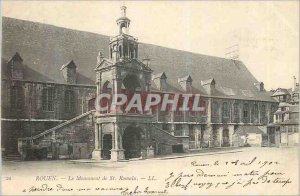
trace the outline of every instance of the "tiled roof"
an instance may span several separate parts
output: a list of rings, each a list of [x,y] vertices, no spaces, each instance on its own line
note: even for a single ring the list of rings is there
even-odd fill
[[[21,56],[28,73],[24,75],[30,80],[53,81],[61,83],[65,82],[60,71],[61,66],[72,59],[76,62],[78,77],[77,82],[84,84],[95,84],[95,69],[97,62],[97,56],[100,50],[104,57],[108,57],[109,36],[63,28],[44,24],[3,17],[2,25],[3,29],[2,47],[2,51],[4,63],[18,51]],[[216,89],[213,96],[218,96],[245,99],[267,101],[274,101],[266,91],[258,91],[254,84],[258,82],[241,61],[193,53],[149,44],[140,43],[139,47],[140,59],[144,59],[147,55],[151,60],[150,68],[155,72],[153,74],[165,72],[167,77],[168,91],[183,91],[177,79],[190,75],[193,80],[193,91],[205,95],[206,93],[200,82],[214,78],[216,82]],[[155,85],[151,87],[155,90]]]

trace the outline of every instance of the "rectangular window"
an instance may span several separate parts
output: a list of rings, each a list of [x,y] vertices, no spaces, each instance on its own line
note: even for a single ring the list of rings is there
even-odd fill
[[[234,118],[238,118],[239,116],[239,108],[237,107],[239,107],[238,103],[234,103]]]
[[[74,91],[68,90],[65,93],[65,108],[66,112],[71,112],[75,111],[75,95]]]
[[[227,102],[223,102],[222,109],[223,113],[223,117],[229,117],[229,110],[228,103]]]
[[[53,88],[49,88],[47,89],[43,89],[42,94],[42,104],[43,110],[48,111],[53,111],[54,109],[54,90]]]
[[[243,111],[243,116],[244,118],[248,118],[248,104],[244,104]]]
[[[212,116],[214,117],[218,117],[218,103],[214,101],[213,103],[212,101]]]

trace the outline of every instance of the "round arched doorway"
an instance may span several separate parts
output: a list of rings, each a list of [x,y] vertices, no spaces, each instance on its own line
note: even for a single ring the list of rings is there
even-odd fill
[[[123,134],[122,142],[123,144],[125,159],[137,158],[141,156],[141,129],[137,127],[130,126],[126,128]]]

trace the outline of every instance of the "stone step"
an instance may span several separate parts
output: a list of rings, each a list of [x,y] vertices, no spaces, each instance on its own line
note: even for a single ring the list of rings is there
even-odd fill
[[[10,154],[6,155],[3,159],[3,160],[10,161],[21,161],[21,156],[18,154]]]

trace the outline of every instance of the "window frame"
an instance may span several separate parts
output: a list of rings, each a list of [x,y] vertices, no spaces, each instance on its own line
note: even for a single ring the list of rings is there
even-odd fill
[[[76,106],[75,99],[75,92],[72,90],[66,90],[65,92],[64,103],[65,111],[70,113],[75,111],[75,104]]]
[[[54,105],[55,91],[54,87],[50,87],[48,88],[44,88],[42,91],[42,107],[43,111],[47,111],[52,112],[54,111]]]

